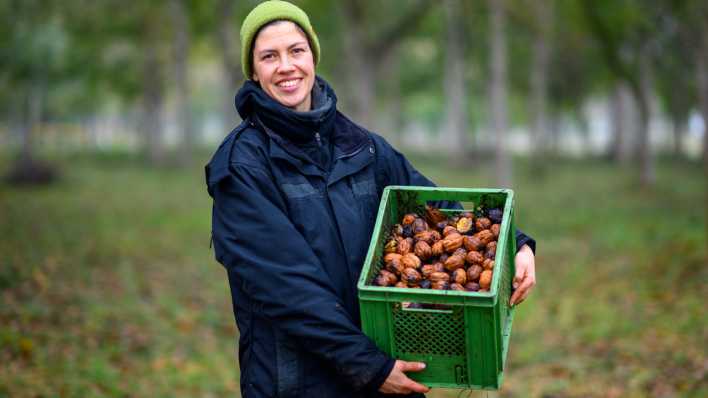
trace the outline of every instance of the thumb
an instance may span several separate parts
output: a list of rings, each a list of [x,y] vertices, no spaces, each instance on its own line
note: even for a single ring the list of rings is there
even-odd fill
[[[401,371],[406,372],[412,371],[413,372],[418,372],[424,370],[426,366],[425,363],[419,362],[411,362],[401,361]]]

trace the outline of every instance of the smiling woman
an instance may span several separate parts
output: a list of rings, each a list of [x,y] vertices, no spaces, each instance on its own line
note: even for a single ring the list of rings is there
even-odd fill
[[[208,192],[213,197],[212,232],[216,257],[228,273],[236,322],[240,331],[239,362],[241,369],[241,391],[244,397],[374,397],[428,392],[428,388],[410,379],[404,372],[422,371],[425,364],[396,360],[384,354],[361,330],[356,284],[364,262],[381,195],[387,185],[434,186],[381,137],[350,121],[337,110],[337,98],[331,86],[314,72],[320,57],[319,41],[305,12],[285,1],[266,1],[253,8],[241,27],[242,68],[247,79],[235,97],[236,108],[244,121],[225,138],[206,168]],[[517,264],[526,264],[518,292],[527,292],[533,284],[533,240],[520,233],[516,236],[525,262],[517,258]]]

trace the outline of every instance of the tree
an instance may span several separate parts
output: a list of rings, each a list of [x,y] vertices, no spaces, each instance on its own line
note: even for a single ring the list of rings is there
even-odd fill
[[[534,1],[534,27],[533,58],[530,75],[531,97],[530,106],[532,121],[532,140],[535,146],[535,152],[546,151],[541,146],[543,142],[543,137],[548,133],[548,75],[550,67],[551,37],[553,26],[554,0]]]
[[[464,153],[467,143],[466,137],[467,131],[467,102],[465,78],[466,64],[464,40],[464,22],[460,0],[446,0],[444,4],[445,9],[446,43],[444,74],[444,95],[446,103],[445,108],[446,112],[444,132],[444,141],[447,145],[447,149],[450,154],[458,156]],[[457,157],[452,155],[451,160]]]
[[[640,183],[645,186],[653,185],[656,179],[654,162],[649,143],[650,96],[652,89],[653,60],[656,50],[656,33],[657,19],[661,12],[657,7],[648,7],[633,0],[611,1],[607,0],[597,1],[583,0],[582,2],[589,29],[602,51],[604,61],[615,77],[627,84],[638,106],[639,115],[637,152],[640,166]]]
[[[506,20],[504,6],[504,0],[488,0],[490,11],[491,31],[489,44],[491,53],[490,64],[491,79],[490,84],[490,107],[492,131],[496,138],[495,145],[495,152],[496,182],[499,187],[510,187],[512,182],[511,169],[511,160],[506,147],[506,137],[508,125],[507,106],[507,52],[505,26]]]
[[[176,103],[178,123],[177,122],[178,135],[181,139],[180,162],[188,164],[191,159],[195,141],[191,115],[189,83],[188,72],[190,36],[190,29],[185,0],[171,0],[169,5],[174,37],[172,59],[174,70],[174,77],[176,85]]]
[[[380,27],[372,25],[372,21],[381,20],[381,18],[371,18],[368,14],[374,12],[378,15],[397,15],[383,13],[378,9],[384,5],[376,3],[376,10],[372,9],[373,4],[362,0],[352,0],[337,3],[342,20],[342,30],[343,46],[346,50],[346,71],[349,90],[353,93],[353,100],[351,112],[353,119],[365,126],[370,127],[373,120],[373,110],[375,105],[377,76],[386,55],[399,45],[403,38],[414,30],[418,23],[427,12],[432,3],[427,0],[418,0],[412,6],[405,3],[396,3],[396,7],[400,10],[396,19],[392,22]]]

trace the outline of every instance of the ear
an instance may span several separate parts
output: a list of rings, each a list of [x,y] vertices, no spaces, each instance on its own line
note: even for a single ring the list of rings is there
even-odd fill
[[[252,75],[252,80],[256,82],[259,82],[259,80],[258,76],[254,71]]]

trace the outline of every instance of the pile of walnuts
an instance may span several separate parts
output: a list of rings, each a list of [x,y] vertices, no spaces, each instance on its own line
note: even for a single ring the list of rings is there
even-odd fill
[[[425,217],[414,214],[406,214],[400,223],[393,226],[384,249],[384,266],[372,283],[378,286],[390,286],[402,288],[415,288],[480,292],[489,291],[492,280],[497,243],[503,212],[499,209],[480,210],[475,213],[465,212],[449,217],[434,207],[426,206]]]

